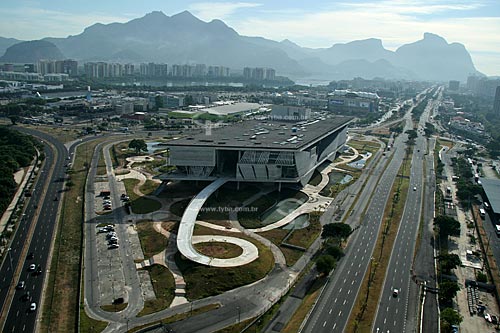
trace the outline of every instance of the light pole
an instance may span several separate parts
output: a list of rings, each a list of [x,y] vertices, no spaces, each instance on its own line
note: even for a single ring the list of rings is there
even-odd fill
[[[238,316],[238,325],[240,322],[240,308],[241,307],[237,306]]]

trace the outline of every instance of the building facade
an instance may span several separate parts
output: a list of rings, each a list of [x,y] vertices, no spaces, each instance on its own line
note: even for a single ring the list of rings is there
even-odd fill
[[[174,172],[161,175],[159,178],[166,181],[171,180],[205,180],[210,181],[222,177],[232,181],[287,183],[299,183],[303,185],[308,183],[316,167],[328,160],[333,160],[339,150],[345,144],[347,137],[347,126],[352,121],[353,117],[332,117],[299,122],[269,121],[262,122],[256,121],[248,121],[229,126],[214,129],[208,128],[205,133],[172,141],[168,143],[169,153],[167,164],[177,167]]]
[[[348,112],[361,112],[365,113],[372,112],[377,112],[380,100],[379,96],[375,93],[363,92],[359,92],[347,90],[336,90],[328,95],[328,108],[330,111],[343,113]]]

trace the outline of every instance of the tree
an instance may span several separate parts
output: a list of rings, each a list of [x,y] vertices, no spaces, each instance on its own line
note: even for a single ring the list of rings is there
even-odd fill
[[[138,155],[141,151],[147,151],[147,145],[145,141],[141,139],[134,139],[129,143],[128,147],[131,149],[135,149],[135,151]]]
[[[449,304],[456,295],[460,288],[460,286],[455,282],[449,281],[445,281],[439,284],[439,299],[441,303],[445,304]]]
[[[343,223],[332,223],[330,224],[326,224],[323,228],[322,235],[321,233],[322,238],[333,237],[335,237],[343,239],[347,238],[351,233],[352,231],[351,227],[347,224]]]
[[[457,311],[451,308],[446,308],[441,311],[441,315],[440,317],[442,321],[446,321],[449,325],[458,325],[462,322],[463,318]]]
[[[331,270],[335,267],[336,262],[334,258],[332,256],[328,255],[322,255],[317,259],[316,263],[316,267],[318,272],[325,275],[329,274]]]
[[[343,251],[339,246],[335,245],[330,245],[328,244],[325,248],[325,253],[332,256],[333,257],[337,260],[343,257],[344,256],[344,252]]]
[[[442,270],[446,273],[449,274],[451,270],[457,268],[457,267],[462,265],[460,258],[457,254],[444,254],[439,257]]]
[[[444,237],[453,236],[459,236],[460,234],[460,224],[458,221],[451,217],[442,215],[438,215],[434,220],[434,224],[436,224],[439,228],[439,230],[440,236]]]

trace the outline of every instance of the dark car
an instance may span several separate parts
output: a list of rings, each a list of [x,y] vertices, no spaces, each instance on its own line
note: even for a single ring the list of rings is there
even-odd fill
[[[30,260],[34,259],[34,254],[33,253],[29,253],[27,256],[27,259]]]
[[[16,287],[17,290],[21,290],[25,288],[25,281],[19,281],[19,282]]]
[[[28,291],[22,296],[22,300],[25,301],[29,301],[31,298],[30,292]]]

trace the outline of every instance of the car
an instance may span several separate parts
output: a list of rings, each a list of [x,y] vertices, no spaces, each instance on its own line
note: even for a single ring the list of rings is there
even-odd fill
[[[498,317],[494,315],[490,315],[492,324],[496,324],[494,325],[498,324]]]
[[[22,296],[22,300],[25,301],[29,301],[31,298],[30,292],[28,291]]]
[[[117,244],[118,244],[118,240],[108,240],[108,245]]]
[[[104,196],[103,199],[105,200],[109,200],[110,198],[110,196]]]
[[[398,297],[399,294],[399,290],[397,289],[393,289],[393,294],[392,292],[393,297]]]
[[[417,189],[417,187],[415,185],[413,188],[413,191],[416,191]]]
[[[21,290],[25,288],[25,281],[19,281],[19,282],[16,287],[17,290]]]
[[[54,198],[54,201],[58,201],[58,197],[56,195]]]
[[[105,233],[109,231],[105,228],[99,228],[98,231],[98,233]]]
[[[40,275],[42,273],[42,269],[40,265],[39,264],[36,270],[33,274],[36,275]]]
[[[29,311],[32,312],[36,311],[37,306],[36,302],[32,302],[30,305]]]
[[[119,245],[117,244],[110,244],[108,247],[108,249],[115,249],[119,247]]]
[[[30,253],[27,255],[27,259],[30,260],[34,259],[34,253],[30,252],[32,253]]]
[[[32,265],[31,263],[28,269],[29,272],[31,272],[35,271],[36,267],[36,264],[33,263]]]
[[[116,233],[110,234],[112,233],[106,235],[106,239],[110,239],[114,237],[115,237],[116,239],[117,235]]]
[[[109,200],[105,200],[104,199],[103,204],[110,204],[113,203]]]
[[[108,240],[114,241],[118,241],[118,237],[114,236],[111,236]]]
[[[106,210],[112,210],[111,206],[104,206],[103,209]]]

